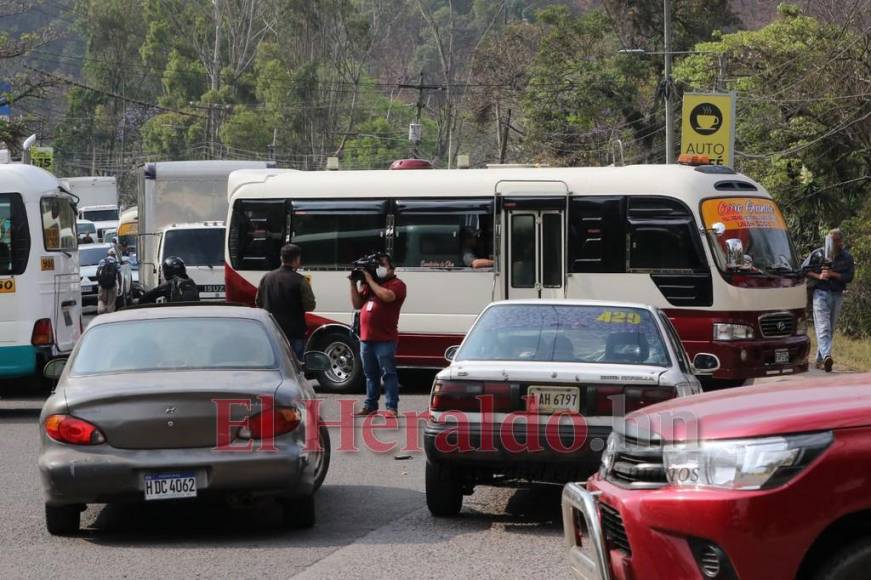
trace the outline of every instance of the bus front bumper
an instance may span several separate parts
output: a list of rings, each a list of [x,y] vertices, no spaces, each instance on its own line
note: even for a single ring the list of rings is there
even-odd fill
[[[805,335],[801,335],[772,339],[760,339],[729,341],[690,341],[684,342],[691,359],[698,352],[714,354],[719,358],[721,366],[712,378],[725,380],[759,378],[769,376],[804,373],[808,370],[808,357],[810,346],[810,339]]]

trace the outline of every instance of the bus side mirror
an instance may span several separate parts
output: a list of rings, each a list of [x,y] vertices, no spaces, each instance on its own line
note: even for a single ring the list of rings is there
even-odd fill
[[[459,349],[459,345],[454,345],[447,348],[443,356],[447,361],[452,362],[455,357]]]
[[[743,244],[740,239],[735,238],[731,238],[726,240],[725,246],[726,250],[726,260],[728,268],[739,268],[744,266],[745,262],[744,251]]]
[[[699,375],[711,375],[720,368],[720,361],[716,355],[705,353],[697,353],[692,361],[694,374]]]

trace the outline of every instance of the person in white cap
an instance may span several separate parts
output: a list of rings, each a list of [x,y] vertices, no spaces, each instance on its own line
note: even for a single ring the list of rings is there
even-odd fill
[[[117,298],[117,290],[120,278],[120,269],[114,248],[109,248],[106,257],[100,261],[97,269],[98,297],[97,314],[111,313],[115,311]]]

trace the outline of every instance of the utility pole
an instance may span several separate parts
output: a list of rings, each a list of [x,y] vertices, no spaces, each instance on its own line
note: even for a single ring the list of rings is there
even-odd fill
[[[211,85],[212,99],[216,98],[219,90],[220,74],[221,27],[221,0],[213,0],[215,27],[215,38],[212,64]],[[213,160],[215,156],[214,147],[217,125],[214,108],[210,106],[208,112],[208,136],[209,141],[208,146],[209,158]]]
[[[416,106],[416,121],[409,126],[409,140],[412,144],[411,151],[412,158],[419,158],[419,145],[422,139],[422,128],[421,124],[422,112],[425,106],[424,93],[425,90],[440,90],[442,87],[438,85],[424,85],[424,74],[422,71],[419,76],[419,81],[417,85],[403,84],[398,85],[400,89],[405,88],[413,89],[418,91],[418,100]]]
[[[665,109],[665,116],[666,164],[674,163],[674,122],[671,97],[672,87],[671,67],[672,63],[671,40],[671,0],[664,0],[664,87]]]
[[[504,164],[506,159],[507,153],[507,147],[511,118],[512,110],[509,108],[507,112],[507,119],[504,126],[501,139],[500,150],[499,163]]]

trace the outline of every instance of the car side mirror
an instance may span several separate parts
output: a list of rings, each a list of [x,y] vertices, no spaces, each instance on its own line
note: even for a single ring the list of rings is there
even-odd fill
[[[449,362],[453,361],[459,349],[459,345],[454,345],[447,348],[443,356]]]
[[[694,356],[692,363],[693,365],[694,374],[699,375],[711,375],[720,368],[720,359],[715,355],[707,353],[699,353]]]
[[[728,268],[739,268],[745,266],[745,257],[743,245],[740,239],[734,238],[726,239],[725,245],[726,253],[726,260]]]
[[[50,361],[44,366],[43,373],[44,377],[51,380],[58,380],[62,374],[67,362],[67,358],[58,358]]]
[[[325,353],[317,351],[307,351],[304,356],[304,363],[306,372],[312,372],[314,373],[328,370],[331,366],[331,360]]]

